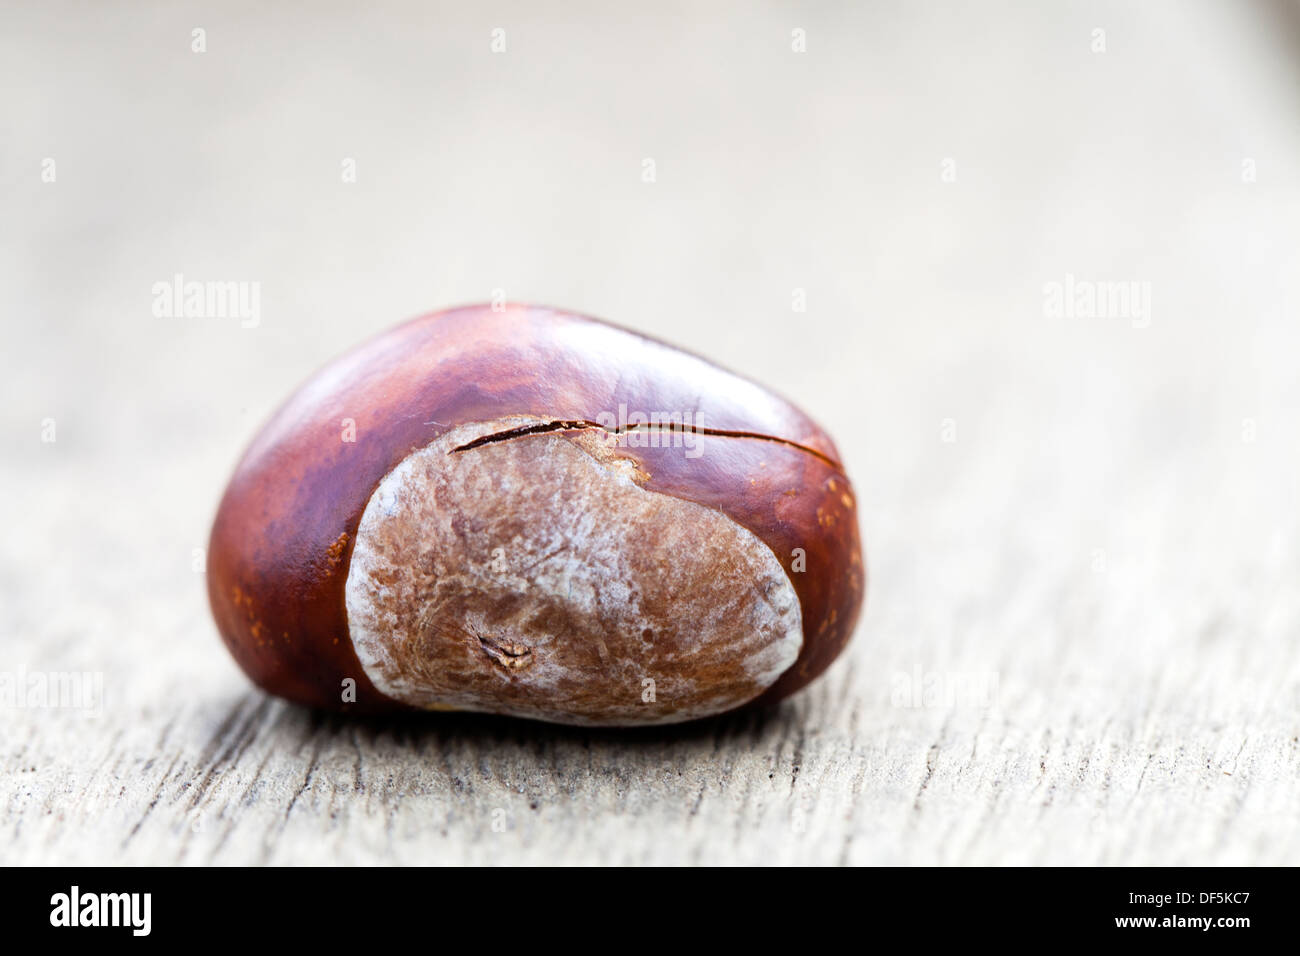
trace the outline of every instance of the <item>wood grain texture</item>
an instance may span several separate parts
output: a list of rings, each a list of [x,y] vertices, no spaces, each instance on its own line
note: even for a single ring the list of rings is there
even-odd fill
[[[680,14],[653,7],[613,15],[580,4],[559,20],[517,3],[485,13],[466,5],[293,9],[34,6],[14,13],[0,40],[6,149],[0,152],[0,315],[4,316],[0,568],[0,674],[90,672],[103,684],[99,716],[8,703],[0,712],[0,864],[724,863],[1077,864],[1300,863],[1300,378],[1300,108],[1294,4],[1152,4],[1110,8],[880,5],[736,6],[684,30]],[[776,708],[678,728],[602,733],[458,716],[362,721],[318,714],[263,696],[231,662],[208,615],[202,553],[217,500],[244,443],[299,381],[361,339],[433,307],[490,299],[494,291],[602,316],[702,353],[791,397],[833,435],[855,486],[871,583],[856,638],[823,677]],[[154,315],[150,287],[175,276],[262,283],[259,322]],[[1068,280],[1146,282],[1146,316],[1054,314],[1044,296]],[[208,53],[189,52],[194,26],[208,29]],[[491,29],[507,30],[508,53],[490,53]],[[357,159],[357,182],[339,181],[344,157]],[[807,53],[791,53],[793,28],[807,30]],[[42,158],[57,160],[57,182],[41,182]],[[643,157],[655,158],[658,181],[642,182]],[[1108,51],[1088,49],[1102,17]]]

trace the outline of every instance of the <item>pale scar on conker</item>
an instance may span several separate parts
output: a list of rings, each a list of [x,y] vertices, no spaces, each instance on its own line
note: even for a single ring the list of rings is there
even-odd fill
[[[238,664],[264,689],[304,705],[345,710],[465,710],[581,725],[624,726],[680,722],[783,698],[815,679],[851,637],[865,591],[854,495],[831,439],[803,413],[768,390],[688,353],[600,321],[544,308],[477,306],[426,315],[372,339],[316,374],[274,414],[240,461],[218,509],[209,550],[209,596],[219,631]]]

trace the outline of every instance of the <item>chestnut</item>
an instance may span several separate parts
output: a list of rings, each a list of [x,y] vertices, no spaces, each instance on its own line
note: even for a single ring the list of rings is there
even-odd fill
[[[208,552],[208,590],[217,629],[240,667],[264,690],[307,706],[369,712],[400,709],[481,711],[569,724],[618,726],[685,721],[785,697],[813,680],[840,653],[853,631],[866,588],[853,493],[832,440],[802,412],[767,390],[696,356],[601,321],[539,306],[462,307],[417,318],[376,337],[316,373],[274,414],[242,457],[218,507]]]

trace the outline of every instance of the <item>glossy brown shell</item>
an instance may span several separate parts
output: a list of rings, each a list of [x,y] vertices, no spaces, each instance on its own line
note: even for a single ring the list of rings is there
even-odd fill
[[[408,455],[458,424],[522,415],[585,423],[619,407],[647,410],[707,409],[704,453],[692,460],[654,448],[620,448],[648,474],[644,487],[717,509],[767,543],[785,568],[800,601],[805,639],[798,660],[758,700],[773,702],[801,688],[823,671],[845,646],[857,619],[866,585],[853,494],[832,440],[802,412],[767,390],[689,353],[597,320],[545,308],[470,306],[419,317],[365,343],[317,373],[272,416],[240,461],[218,508],[209,546],[208,587],[214,618],[227,647],[250,678],[269,692],[309,706],[366,711],[404,708],[368,683],[349,636],[343,588],[362,511],[380,480]],[[357,704],[340,703],[343,679],[357,680]],[[356,442],[341,441],[343,419],[355,420]],[[796,548],[807,556],[804,571],[791,571]]]

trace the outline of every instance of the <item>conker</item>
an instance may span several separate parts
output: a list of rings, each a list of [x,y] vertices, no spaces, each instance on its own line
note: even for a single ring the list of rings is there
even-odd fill
[[[547,308],[474,306],[423,316],[372,339],[317,373],[272,416],[239,463],[217,511],[208,552],[208,592],[218,629],[239,666],[265,690],[311,707],[365,711],[405,709],[481,711],[579,725],[631,725],[679,722],[785,697],[814,679],[840,653],[853,631],[865,588],[853,493],[832,440],[804,414],[766,389],[676,348],[600,321]]]

